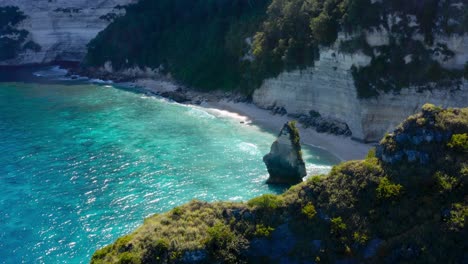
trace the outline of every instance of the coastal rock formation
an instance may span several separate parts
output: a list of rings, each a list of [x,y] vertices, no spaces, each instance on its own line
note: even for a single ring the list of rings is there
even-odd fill
[[[374,142],[378,140],[406,116],[413,114],[425,103],[431,103],[444,107],[465,107],[468,99],[467,71],[468,67],[468,35],[465,16],[467,4],[454,0],[433,2],[407,1],[403,4],[392,1],[373,1],[363,4],[357,13],[370,15],[379,14],[376,18],[357,30],[348,30],[344,24],[330,42],[317,48],[317,54],[309,67],[287,68],[274,77],[264,80],[260,88],[253,92],[253,101],[259,106],[266,109],[274,108],[283,109],[291,115],[307,115],[311,111],[319,113],[322,118],[344,123],[348,126],[353,137],[360,140]],[[281,45],[272,47],[270,52],[265,53],[264,49],[270,50],[269,46],[277,40],[278,34],[273,31],[263,30],[260,40],[268,39],[268,45],[263,45],[259,40],[254,48],[265,62],[279,50],[284,49]],[[267,22],[276,25],[275,15]],[[432,10],[431,17],[423,15]],[[293,39],[298,38],[294,33],[290,33]],[[287,59],[288,52],[284,52],[283,57]],[[281,35],[281,41],[288,38]],[[283,4],[283,11],[288,9]],[[292,54],[297,47],[293,46]]]
[[[279,76],[265,80],[260,88],[253,93],[253,103],[262,108],[269,109],[273,107],[285,109],[291,115],[308,115],[312,111],[320,114],[322,118],[341,122],[349,127],[353,138],[368,142],[373,142],[377,141],[407,116],[413,114],[426,103],[430,103],[443,107],[463,107],[467,105],[468,99],[468,82],[465,78],[460,85],[451,87],[434,87],[430,89],[420,89],[420,87],[409,87],[396,92],[381,93],[377,96],[372,98],[359,98],[352,74],[351,68],[353,65],[364,66],[370,63],[371,58],[360,52],[348,54],[339,51],[337,46],[328,49],[324,48],[320,51],[320,59],[316,61],[314,66],[301,70],[283,72]],[[462,58],[468,54],[468,47],[460,48],[453,58]],[[456,37],[443,40],[456,42],[446,46],[456,46],[461,41]],[[460,68],[462,64],[458,59],[450,66]],[[461,43],[468,43],[468,34]]]
[[[294,122],[288,122],[282,128],[276,141],[272,144],[270,153],[264,156],[263,159],[267,167],[270,176],[266,183],[275,184],[295,184],[301,182],[302,178],[306,176],[305,164],[302,158],[299,134]]]
[[[461,135],[466,132],[460,122],[468,120],[468,113],[467,109],[455,110],[449,113],[444,113],[442,108],[427,104],[422,107],[422,112],[416,115],[410,117],[403,123],[392,133],[385,136],[376,150],[377,157],[387,164],[396,164],[401,162],[412,163],[417,163],[427,166],[431,161],[435,160],[442,150],[441,142],[447,142],[455,135]],[[441,126],[440,121],[442,118],[454,120],[453,122],[449,122]],[[446,116],[440,117],[443,113]]]
[[[27,40],[37,44],[34,48],[24,49],[17,54],[12,58],[6,60],[0,61],[0,65],[12,65],[35,64],[49,63],[55,61],[81,61],[84,57],[87,51],[86,45],[117,16],[122,15],[125,11],[122,6],[137,2],[137,0],[97,0],[93,1],[85,0],[76,0],[72,1],[60,0],[2,0],[0,3],[0,8],[4,8],[10,6],[17,7],[26,17],[16,26],[15,30],[24,30],[30,33]],[[1,38],[15,38],[15,36],[9,35],[5,35]]]

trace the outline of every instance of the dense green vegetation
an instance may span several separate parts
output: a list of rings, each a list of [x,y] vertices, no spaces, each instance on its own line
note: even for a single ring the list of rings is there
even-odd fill
[[[87,60],[88,65],[102,65],[107,61],[111,61],[116,69],[138,65],[156,68],[161,65],[177,79],[198,88],[207,89],[233,89],[239,87],[243,75],[244,63],[240,59],[248,50],[248,46],[244,39],[253,35],[263,16],[268,0],[170,0],[142,0],[137,4],[127,7],[125,16],[117,18],[107,29],[99,34],[89,45]]]
[[[40,51],[40,46],[32,41],[26,41],[28,37],[29,32],[25,30],[19,30],[15,28],[18,24],[27,17],[20,11],[18,7],[7,6],[5,7],[0,7],[0,61],[15,58],[19,52],[23,50],[28,49],[35,51]]]
[[[286,125],[288,129],[290,140],[292,143],[295,151],[296,151],[298,159],[301,162],[303,162],[302,152],[300,142],[300,137],[299,130],[296,125],[296,121],[289,121]]]
[[[342,52],[355,52],[360,50],[372,58],[370,66],[351,68],[359,96],[363,98],[375,96],[382,92],[397,91],[405,87],[414,86],[429,90],[435,82],[440,86],[455,87],[465,72],[444,69],[433,58],[433,53],[441,53],[448,58],[454,54],[444,46],[434,42],[434,34],[464,34],[468,28],[467,7],[460,11],[452,1],[429,0],[391,1],[349,0],[258,0],[242,1],[213,0],[209,1],[169,0],[154,1],[144,0],[127,8],[127,15],[116,19],[109,27],[90,43],[87,64],[93,66],[99,66],[110,60],[117,69],[138,65],[156,68],[161,65],[177,79],[196,88],[209,89],[236,89],[250,94],[266,78],[275,76],[285,70],[301,69],[312,65],[319,57],[319,47],[334,45],[340,31],[348,36],[338,45]],[[372,48],[366,41],[362,30],[374,30],[380,28],[390,33],[390,44]],[[412,39],[415,34],[423,35],[423,41]],[[248,37],[253,37],[252,47],[246,41]],[[399,19],[394,18],[394,14],[399,14]]]
[[[422,112],[407,119],[393,133],[386,136],[375,151],[371,151],[365,160],[345,162],[334,167],[328,175],[311,177],[307,181],[292,187],[282,195],[264,195],[245,203],[211,203],[193,201],[170,212],[149,217],[141,227],[133,233],[98,251],[93,255],[92,263],[210,263],[216,262],[231,263],[277,263],[281,261],[300,262],[307,260],[317,263],[333,263],[337,261],[347,261],[361,263],[464,263],[468,247],[466,243],[468,208],[468,161],[465,136],[468,131],[468,109],[443,109],[430,105],[425,105]],[[428,155],[426,159],[413,159],[412,151]]]

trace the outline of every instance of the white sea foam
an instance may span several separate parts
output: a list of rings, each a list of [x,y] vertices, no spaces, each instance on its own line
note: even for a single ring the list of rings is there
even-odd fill
[[[214,115],[210,114],[207,112],[201,109],[197,108],[191,107],[187,113],[188,113],[188,115],[198,118],[207,119],[215,119],[216,117]]]
[[[327,173],[330,171],[331,167],[332,166],[326,165],[320,165],[309,163],[306,162],[306,168],[308,175],[326,174]]]
[[[110,80],[105,81],[107,80],[97,79],[90,79],[89,81],[90,83],[99,84],[111,84],[114,82]]]
[[[234,119],[239,121],[241,122],[248,123],[252,122],[247,117],[234,112],[230,112],[230,111],[213,108],[207,108],[207,112],[208,111],[217,117]]]
[[[242,142],[238,144],[238,148],[242,151],[247,153],[251,155],[256,155],[260,153],[259,149],[258,148],[255,144],[247,142]]]
[[[59,66],[52,66],[42,70],[38,71],[33,73],[34,76],[39,77],[50,78],[54,79],[61,78],[67,74],[68,72],[68,70],[64,69]]]

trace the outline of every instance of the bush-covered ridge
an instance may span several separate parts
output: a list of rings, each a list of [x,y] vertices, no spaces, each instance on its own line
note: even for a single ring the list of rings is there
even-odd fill
[[[397,130],[382,141],[376,153],[372,150],[365,160],[346,162],[334,167],[328,175],[314,176],[290,189],[282,195],[265,194],[246,203],[209,203],[197,201],[178,207],[169,212],[152,216],[135,232],[96,252],[92,258],[92,263],[211,263],[215,262],[236,263],[275,263],[283,261],[306,261],[318,263],[332,263],[343,260],[364,263],[458,263],[466,262],[468,246],[466,242],[468,209],[468,161],[465,136],[468,132],[468,109],[441,109],[427,104],[421,113],[406,120]],[[381,160],[382,154],[409,148],[430,153],[428,163],[422,165],[420,160],[404,159],[396,161]],[[440,140],[417,144],[413,142],[394,140],[399,135],[406,134],[411,138],[434,128],[451,136]]]
[[[334,44],[340,31],[349,37],[339,45],[342,52],[353,52],[360,50],[372,58],[370,66],[354,67],[352,71],[359,96],[363,98],[375,96],[382,92],[396,91],[409,86],[416,86],[430,90],[435,84],[446,87],[458,87],[464,70],[446,70],[433,58],[437,54],[449,60],[454,54],[443,44],[434,42],[434,35],[465,34],[468,27],[468,5],[459,5],[457,1],[426,0],[384,1],[358,0],[281,0],[231,1],[221,0],[201,1],[179,0],[142,1],[128,7],[126,15],[118,18],[89,44],[87,64],[91,66],[100,66],[110,60],[117,69],[136,65],[157,68],[161,65],[177,79],[197,88],[208,89],[237,89],[250,94],[266,78],[277,76],[280,72],[312,66],[319,57],[319,47]],[[378,47],[371,47],[365,40],[365,30],[389,32],[389,43]]]

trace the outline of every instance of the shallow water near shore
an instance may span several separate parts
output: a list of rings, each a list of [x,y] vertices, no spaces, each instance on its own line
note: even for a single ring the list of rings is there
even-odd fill
[[[143,222],[144,218],[155,213],[163,212],[194,199],[209,201],[243,201],[265,193],[280,193],[284,189],[268,187],[265,183],[267,172],[261,157],[268,152],[276,136],[253,126],[240,124],[238,120],[206,111],[202,108],[182,105],[109,86],[82,84],[0,83],[0,222],[0,263],[87,263],[95,250],[130,232]],[[322,150],[304,149],[309,174],[326,173],[337,159]]]

